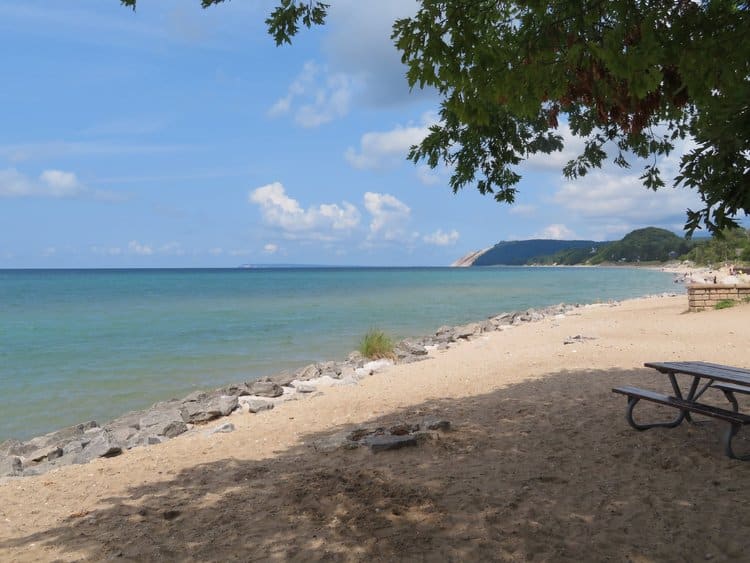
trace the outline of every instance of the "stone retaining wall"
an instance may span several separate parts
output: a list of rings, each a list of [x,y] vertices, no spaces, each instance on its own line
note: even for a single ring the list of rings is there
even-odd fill
[[[692,284],[688,286],[689,311],[700,311],[713,308],[720,301],[726,300],[741,301],[746,299],[750,299],[750,284]]]

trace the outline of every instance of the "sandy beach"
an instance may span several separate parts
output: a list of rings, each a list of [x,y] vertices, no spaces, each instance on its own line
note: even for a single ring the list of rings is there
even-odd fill
[[[11,479],[0,485],[0,561],[253,561],[257,560],[564,561],[741,561],[750,550],[750,464],[725,458],[720,444],[725,424],[713,420],[703,424],[636,432],[624,421],[625,398],[610,391],[622,383],[666,391],[667,378],[642,366],[645,361],[698,360],[750,367],[749,304],[719,311],[688,313],[686,295],[581,307],[570,314],[491,333],[442,351],[432,351],[426,361],[388,368],[349,387],[326,388],[320,395],[286,403],[264,413],[232,415],[235,432],[214,435],[194,434],[85,465],[63,467],[45,475]],[[331,450],[323,446],[332,435],[357,428],[411,423],[429,417],[449,420],[453,428],[411,448],[375,453],[365,448]],[[718,392],[711,398],[724,407],[727,403]],[[750,443],[737,439],[738,450]]]

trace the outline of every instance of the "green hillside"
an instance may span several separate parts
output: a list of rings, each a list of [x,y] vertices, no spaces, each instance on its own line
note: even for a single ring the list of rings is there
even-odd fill
[[[538,239],[533,240],[513,241],[504,241],[500,242],[476,259],[472,266],[513,265],[524,265],[534,262],[533,258],[553,255],[557,252],[578,249],[590,255],[592,248],[597,248],[600,243],[593,241],[579,240],[569,241]]]
[[[629,262],[666,261],[670,259],[675,259],[690,251],[694,244],[690,241],[680,237],[668,230],[652,227],[634,230],[619,241],[613,242],[600,249],[587,263],[598,264],[605,262]]]
[[[652,227],[632,231],[619,241],[600,242],[588,240],[544,240],[504,241],[497,244],[476,259],[472,266],[513,265],[567,265],[613,263],[661,262],[682,257],[697,244],[680,237],[668,230]]]

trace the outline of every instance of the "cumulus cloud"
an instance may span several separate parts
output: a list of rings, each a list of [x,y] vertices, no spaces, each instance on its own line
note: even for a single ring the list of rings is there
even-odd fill
[[[88,198],[106,201],[117,201],[123,198],[118,194],[107,191],[90,189],[81,182],[74,173],[60,170],[44,170],[37,179],[33,179],[13,168],[0,170],[0,197],[13,198],[26,198],[30,197],[60,199]]]
[[[429,127],[437,122],[437,116],[431,112],[423,115],[419,124],[398,125],[389,131],[373,132],[364,133],[361,138],[359,150],[349,146],[345,153],[345,158],[353,168],[376,170],[391,167],[405,160],[410,147],[421,142],[429,132]],[[424,170],[420,172],[423,178],[427,178],[428,174]],[[429,183],[431,179],[429,179],[424,183]]]
[[[322,240],[332,240],[341,234],[352,229],[358,225],[360,220],[360,212],[355,206],[347,202],[318,205],[303,209],[298,201],[288,196],[283,185],[278,181],[249,191],[248,201],[259,206],[264,220],[268,224],[281,229],[288,238],[308,238]]]
[[[364,197],[365,207],[371,216],[369,240],[380,239],[388,241],[403,240],[408,237],[406,229],[412,210],[405,204],[392,195],[372,192],[365,192]]]
[[[447,246],[455,244],[458,240],[460,236],[458,231],[454,229],[449,232],[445,232],[439,229],[432,234],[424,235],[422,238],[425,243],[439,246]]]
[[[560,240],[571,239],[575,239],[575,234],[573,231],[563,224],[551,224],[541,230],[534,235],[534,238]]]
[[[277,244],[271,243],[269,243],[264,245],[264,252],[268,254],[273,254],[277,252],[279,248]]]
[[[645,188],[637,175],[618,176],[601,172],[595,172],[573,182],[566,182],[557,191],[553,200],[567,211],[588,219],[598,219],[610,222],[622,221],[631,224],[661,224],[667,222],[674,222],[677,217],[684,218],[686,209],[696,207],[701,204],[698,195],[689,189],[665,187],[655,192]]]
[[[330,73],[326,67],[321,67],[313,61],[308,61],[304,65],[302,70],[289,87],[286,95],[275,102],[268,111],[269,117],[277,117],[289,114],[293,114],[294,121],[299,125],[306,128],[316,127],[346,115],[349,111],[354,83],[353,79],[342,73]]]

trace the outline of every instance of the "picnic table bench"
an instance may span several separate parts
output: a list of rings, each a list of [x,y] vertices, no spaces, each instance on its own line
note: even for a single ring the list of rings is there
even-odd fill
[[[744,425],[750,424],[750,415],[740,412],[735,394],[750,394],[750,370],[706,362],[648,362],[644,365],[668,376],[674,395],[669,395],[631,386],[624,386],[613,388],[613,392],[626,395],[628,400],[626,418],[630,426],[640,431],[656,427],[674,428],[686,420],[692,423],[691,413],[715,418],[730,423],[724,438],[725,453],[728,457],[745,461],[750,460],[750,453],[743,455],[736,454],[732,447],[732,440]],[[649,423],[637,423],[633,417],[633,410],[640,400],[644,400],[668,406],[680,411],[673,420]],[[697,400],[709,389],[715,389],[722,392],[731,405],[731,410],[703,403]],[[685,395],[679,384],[677,375],[693,377]]]

